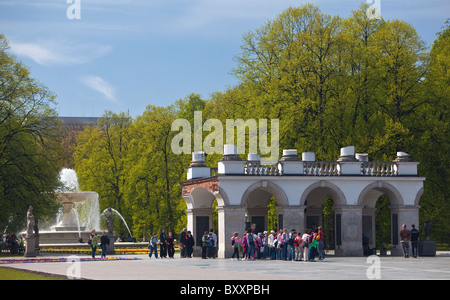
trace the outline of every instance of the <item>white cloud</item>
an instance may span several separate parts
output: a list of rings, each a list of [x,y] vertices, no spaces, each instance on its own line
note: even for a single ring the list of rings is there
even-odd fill
[[[63,66],[82,64],[89,62],[99,57],[101,57],[111,52],[112,47],[104,45],[100,45],[95,43],[81,43],[77,44],[73,43],[67,43],[63,41],[49,40],[34,42],[22,42],[10,41],[10,48],[11,50],[16,56],[29,58],[41,65],[47,66],[54,65],[65,65]]]
[[[107,99],[113,102],[117,102],[117,99],[115,93],[116,92],[114,87],[109,83],[102,78],[98,76],[97,76],[90,75],[85,77],[81,78],[81,82],[87,86],[88,87],[98,92],[104,96]]]

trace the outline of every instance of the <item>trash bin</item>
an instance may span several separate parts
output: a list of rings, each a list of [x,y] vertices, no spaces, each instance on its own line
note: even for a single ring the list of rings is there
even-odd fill
[[[418,252],[419,256],[436,256],[436,244],[434,240],[420,240],[418,246]]]

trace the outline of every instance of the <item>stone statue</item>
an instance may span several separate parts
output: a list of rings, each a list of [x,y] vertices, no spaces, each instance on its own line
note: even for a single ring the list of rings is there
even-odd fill
[[[36,257],[36,235],[34,234],[35,226],[35,222],[33,214],[33,208],[30,204],[28,211],[27,212],[27,224],[25,242],[26,244],[24,257]]]
[[[106,220],[108,232],[112,234],[113,234],[113,215],[112,208],[108,208],[109,215],[108,213],[107,218],[107,220]]]
[[[106,222],[108,231],[107,235],[109,239],[109,242],[106,247],[106,254],[109,255],[114,255],[115,253],[114,245],[115,243],[116,237],[113,232],[113,212],[112,208],[107,208],[108,212]]]
[[[33,214],[33,208],[30,204],[28,211],[27,212],[27,231],[26,229],[27,234],[26,238],[30,238],[34,237],[34,232],[35,222]]]

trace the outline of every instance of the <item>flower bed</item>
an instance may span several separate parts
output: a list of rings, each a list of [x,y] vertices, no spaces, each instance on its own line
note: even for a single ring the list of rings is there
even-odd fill
[[[86,254],[91,254],[92,252],[90,246],[83,246],[79,247],[41,247],[40,253],[65,253]],[[115,254],[148,254],[150,250],[146,247],[140,246],[142,247],[115,247]],[[101,253],[101,248],[97,247],[96,253]],[[175,251],[179,251],[179,247],[175,247]]]
[[[35,258],[13,259],[6,259],[0,260],[0,265],[3,264],[8,264],[29,263],[39,263],[60,262],[65,262],[70,261],[68,262],[83,261],[81,262],[90,261],[106,261],[127,260],[141,260],[138,258],[133,258],[113,257],[109,257],[105,258],[75,258],[77,259],[71,258]]]

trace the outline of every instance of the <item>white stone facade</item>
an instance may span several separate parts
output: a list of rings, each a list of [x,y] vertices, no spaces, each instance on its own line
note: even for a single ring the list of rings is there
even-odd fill
[[[333,162],[314,162],[314,154],[310,152],[302,154],[302,161],[298,158],[296,149],[283,150],[283,157],[275,165],[263,166],[256,161],[257,155],[251,154],[248,161],[243,161],[234,153],[228,153],[233,148],[228,146],[227,153],[218,164],[218,173],[211,177],[211,168],[201,165],[189,167],[187,181],[180,183],[183,188],[183,196],[187,205],[188,227],[197,239],[199,232],[212,227],[212,205],[215,198],[217,200],[218,220],[219,257],[231,257],[232,253],[230,238],[234,232],[243,233],[249,221],[258,220],[267,231],[267,204],[272,196],[276,198],[278,215],[282,217],[282,227],[302,232],[309,222],[314,222],[320,226],[322,221],[322,204],[325,197],[331,194],[335,207],[335,254],[342,256],[363,256],[363,235],[368,238],[370,247],[376,247],[375,232],[375,206],[377,199],[385,193],[390,201],[391,215],[392,255],[399,255],[401,251],[398,233],[402,224],[419,224],[419,201],[423,191],[423,182],[426,178],[417,176],[417,164],[404,152],[397,153],[397,159],[392,162],[369,162],[366,154],[354,154],[354,147],[342,147],[340,160]],[[201,155],[193,154],[193,162],[198,160]]]

